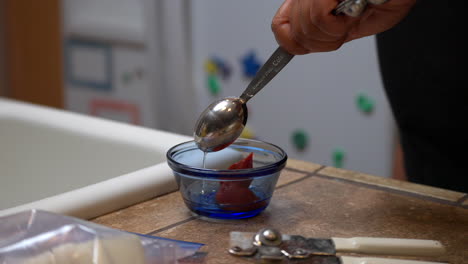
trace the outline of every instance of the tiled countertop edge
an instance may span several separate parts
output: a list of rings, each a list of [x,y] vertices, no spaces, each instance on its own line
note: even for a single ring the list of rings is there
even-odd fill
[[[463,193],[414,183],[376,176],[366,174],[332,167],[324,167],[316,173],[316,176],[326,178],[338,180],[367,187],[373,189],[377,189],[408,196],[415,197],[440,203],[463,207],[464,208],[468,208],[468,194]]]
[[[350,184],[353,184],[372,189],[388,191],[389,192],[408,196],[430,201],[464,208],[468,208],[468,194],[407,182],[381,177],[321,165],[313,163],[290,159],[285,170],[292,172],[297,173],[297,177],[291,177],[291,179],[278,185],[276,189],[280,189],[299,182],[311,177],[319,177],[334,180],[343,181]],[[191,216],[166,226],[149,232],[148,235],[156,235],[161,232],[197,219],[199,216]]]

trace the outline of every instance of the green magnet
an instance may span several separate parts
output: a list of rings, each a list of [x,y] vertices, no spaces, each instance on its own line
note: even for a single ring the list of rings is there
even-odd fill
[[[332,153],[332,156],[333,166],[338,168],[342,168],[343,166],[344,160],[346,155],[344,150],[336,148]]]
[[[301,151],[305,149],[307,147],[308,143],[308,137],[307,133],[303,130],[298,130],[294,131],[291,138],[294,145],[297,149]]]
[[[132,77],[131,73],[127,72],[125,72],[122,76],[122,80],[124,84],[129,84],[132,78]]]
[[[375,106],[374,102],[370,97],[363,93],[359,93],[356,97],[356,104],[360,111],[361,111],[364,113],[371,113],[374,109]]]
[[[207,86],[209,90],[212,95],[218,95],[221,90],[221,86],[217,76],[213,74],[209,74],[207,78]]]

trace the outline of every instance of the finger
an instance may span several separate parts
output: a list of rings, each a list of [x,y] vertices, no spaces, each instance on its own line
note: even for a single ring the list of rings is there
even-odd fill
[[[343,44],[344,38],[341,36],[332,35],[325,31],[320,27],[319,27],[312,21],[322,21],[322,18],[313,18],[317,16],[326,16],[330,15],[332,5],[325,8],[319,1],[303,0],[296,0],[291,7],[291,11],[290,20],[292,39],[310,52],[319,52],[332,51],[338,49]]]
[[[315,11],[316,9],[314,6],[315,1],[307,0],[295,0],[298,2],[297,7],[293,8],[295,13],[290,16],[292,16],[291,20],[292,20],[291,24],[293,33],[295,38],[300,44],[304,44],[309,41],[314,41],[327,42],[336,41],[336,36],[331,35],[321,29],[315,25],[312,21],[312,17],[316,15]],[[297,20],[292,21],[294,16]]]
[[[352,40],[360,38],[364,36],[371,35],[371,34],[362,30],[362,27],[359,27],[360,23],[355,23],[350,29],[349,32],[346,37],[345,42],[348,42]],[[368,7],[359,18],[359,20],[361,23],[365,23],[370,20],[370,21],[374,20],[371,18],[375,17],[375,10],[372,9],[372,7]],[[378,27],[378,23],[373,23],[376,24]]]
[[[305,2],[301,0],[296,0],[291,4],[289,17],[290,23],[290,38],[307,51],[307,53],[323,51],[329,51],[330,49],[327,45],[323,40],[328,38],[320,30],[311,23],[309,23],[310,19],[307,14],[309,13],[306,9],[308,10],[309,6],[305,5],[306,4],[313,1],[307,0]],[[305,27],[307,27],[307,33],[305,28]]]
[[[308,53],[308,51],[304,48],[291,37],[291,30],[290,19],[291,5],[295,0],[286,0],[278,10],[273,19],[271,27],[277,41],[279,45],[285,49],[292,54],[299,55]]]
[[[359,18],[351,17],[344,15],[334,15],[333,11],[336,7],[338,3],[337,1],[323,0],[314,0],[311,10],[310,16],[312,23],[324,33],[330,36],[343,38],[349,31],[353,26],[353,25],[359,21]]]
[[[390,1],[384,4],[380,5],[368,5],[367,8],[360,18],[359,23],[355,24],[349,34],[347,40],[348,41],[367,36],[376,34],[382,32],[391,28],[400,22],[407,14],[416,1],[414,0],[407,1]]]
[[[306,37],[312,35],[314,31],[318,30],[312,22],[311,18],[312,8],[313,10],[313,5],[312,1],[306,0],[307,1],[301,0],[299,4],[300,6],[300,18],[301,28],[303,33]]]

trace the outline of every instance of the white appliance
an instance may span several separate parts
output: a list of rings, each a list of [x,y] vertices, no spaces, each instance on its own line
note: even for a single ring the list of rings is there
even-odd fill
[[[105,0],[70,1],[65,1],[65,43],[78,43],[78,53],[68,62],[67,97],[69,109],[184,134],[190,135],[195,121],[201,111],[216,98],[228,96],[239,96],[250,80],[245,74],[264,62],[276,48],[277,44],[270,29],[271,19],[283,1],[277,0],[236,0],[142,0],[138,1],[124,0],[115,1]],[[345,44],[339,51],[301,56],[296,56],[275,79],[248,103],[249,110],[248,131],[253,137],[274,143],[285,149],[289,157],[387,177],[391,175],[395,127],[381,82],[374,38],[370,37]],[[73,74],[93,80],[104,81],[104,88],[91,87],[85,82],[73,82]],[[80,42],[98,44],[79,47]],[[134,112],[138,113],[137,123],[134,118]],[[99,49],[99,44],[107,47]]]

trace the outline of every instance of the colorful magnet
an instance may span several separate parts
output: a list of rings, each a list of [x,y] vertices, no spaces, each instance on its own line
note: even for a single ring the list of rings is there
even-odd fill
[[[368,114],[372,112],[373,112],[374,108],[375,105],[373,100],[370,97],[363,93],[359,93],[356,97],[356,104],[359,110],[364,113]]]
[[[207,74],[206,78],[206,85],[211,94],[215,96],[219,94],[221,90],[221,84],[219,79],[220,77],[225,80],[230,77],[231,73],[231,68],[227,62],[223,60],[218,57],[214,57],[205,61],[204,68]]]
[[[136,69],[135,70],[135,74],[136,78],[141,79],[143,79],[144,74],[144,70],[142,68],[138,68]]]
[[[253,51],[251,51],[242,58],[241,61],[244,76],[248,78],[253,78],[261,66],[261,62]]]
[[[240,136],[242,138],[252,139],[255,138],[255,134],[249,127],[245,127],[242,132]]]
[[[301,151],[305,150],[308,145],[308,135],[304,130],[300,129],[299,129],[295,131],[294,131],[291,137],[291,139],[294,145],[297,150]]]
[[[346,155],[344,150],[339,148],[336,148],[332,153],[332,158],[333,166],[337,168],[342,168],[344,163],[345,157]]]
[[[126,72],[121,75],[122,82],[126,85],[130,83],[132,78],[132,74],[130,72]]]
[[[205,72],[210,75],[212,75],[217,74],[218,70],[217,64],[212,60],[210,59],[205,61],[204,66]]]
[[[232,73],[231,67],[228,62],[218,57],[213,57],[212,60],[215,64],[217,68],[218,75],[220,75],[221,76],[223,80],[227,80],[231,75],[231,71]]]
[[[219,80],[218,81],[218,76],[213,74],[209,74],[207,77],[207,87],[210,93],[214,96],[218,95],[219,94],[221,90],[221,86]]]

